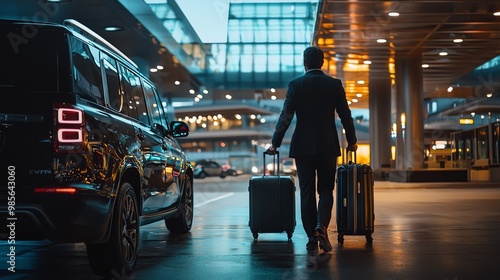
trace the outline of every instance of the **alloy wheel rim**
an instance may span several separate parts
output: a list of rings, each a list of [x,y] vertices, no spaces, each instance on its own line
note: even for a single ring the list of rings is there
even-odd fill
[[[184,209],[185,211],[185,219],[187,222],[189,227],[191,227],[193,218],[193,195],[192,186],[189,180],[186,184],[185,197]]]
[[[123,252],[125,259],[126,263],[132,263],[135,259],[137,248],[138,237],[137,236],[137,212],[136,205],[132,196],[127,194],[124,203],[122,210],[122,244]]]

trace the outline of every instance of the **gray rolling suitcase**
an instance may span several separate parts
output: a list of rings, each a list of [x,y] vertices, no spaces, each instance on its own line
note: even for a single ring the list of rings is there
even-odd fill
[[[344,239],[344,235],[364,235],[369,245],[373,242],[372,234],[374,231],[374,185],[372,169],[369,165],[355,163],[356,155],[354,151],[354,162],[350,162],[338,166],[336,178],[337,182],[336,189],[336,214],[338,237],[338,242],[343,245]]]
[[[296,225],[295,202],[295,196],[296,188],[293,176],[281,176],[279,173],[279,154],[273,157],[274,166],[276,166],[275,162],[276,156],[278,159],[278,167],[273,169],[277,171],[275,175],[265,175],[266,167],[265,159],[266,154],[264,151],[264,167],[262,176],[254,176],[250,179],[248,188],[249,194],[249,225],[255,241],[260,233],[277,233],[286,232],[289,240],[291,239]]]

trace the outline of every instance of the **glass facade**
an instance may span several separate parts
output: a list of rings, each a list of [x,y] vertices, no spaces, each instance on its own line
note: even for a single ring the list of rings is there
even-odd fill
[[[195,40],[192,34],[185,31],[188,27],[188,23],[185,22],[180,19],[174,9],[169,5],[167,1],[162,2],[154,2],[150,3],[150,7],[157,17],[163,21],[163,25],[177,43],[182,44],[191,44],[195,42]]]
[[[227,44],[213,44],[211,48],[214,60],[209,64],[208,72],[211,76],[211,80],[216,88],[252,88],[285,87],[289,80],[303,73],[302,51],[311,43],[316,15],[317,3],[231,3],[229,12]]]
[[[257,3],[238,1],[233,2],[229,1],[229,9],[227,25],[227,41],[223,43],[202,43],[187,19],[183,16],[179,7],[174,2],[163,0],[145,0],[178,45],[182,48],[185,59],[181,62],[209,88],[226,89],[257,88],[285,87],[289,81],[303,73],[302,51],[311,44],[318,5],[317,1],[305,2],[289,2]]]

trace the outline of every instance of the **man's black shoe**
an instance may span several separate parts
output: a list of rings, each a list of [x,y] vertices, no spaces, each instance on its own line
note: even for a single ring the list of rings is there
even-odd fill
[[[315,234],[316,239],[319,243],[319,247],[325,251],[328,252],[332,250],[332,246],[328,238],[327,230],[326,227],[322,226],[318,226],[315,230]]]
[[[312,237],[310,238],[309,239],[309,240],[306,245],[306,249],[309,250],[313,250],[317,249],[318,245],[318,240],[317,242],[316,238]]]

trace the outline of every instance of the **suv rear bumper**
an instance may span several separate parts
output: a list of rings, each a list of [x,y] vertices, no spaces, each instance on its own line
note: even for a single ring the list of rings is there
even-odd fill
[[[103,242],[105,239],[112,213],[114,199],[110,197],[82,194],[71,195],[61,194],[35,194],[30,197],[30,201],[40,201],[40,203],[28,204],[16,204],[13,216],[9,214],[6,201],[2,200],[0,208],[0,219],[8,224],[13,222],[16,228],[0,227],[0,239],[6,239],[15,234],[15,240],[36,240],[47,239],[57,242],[67,242],[74,243],[78,242],[93,243]]]

